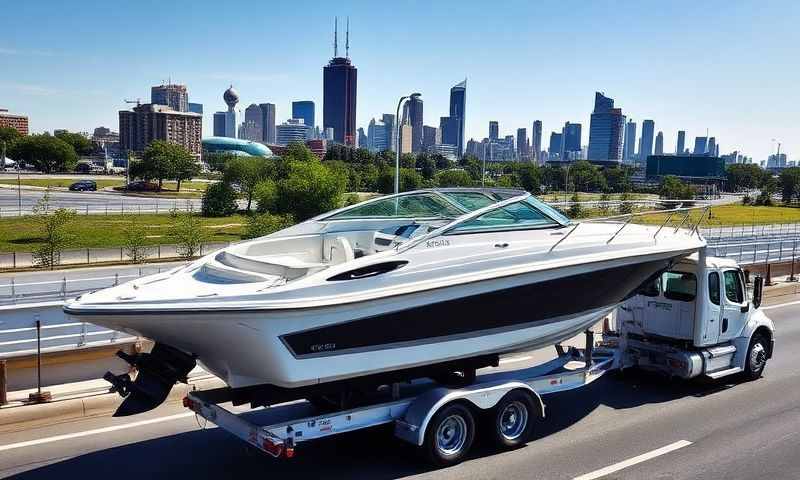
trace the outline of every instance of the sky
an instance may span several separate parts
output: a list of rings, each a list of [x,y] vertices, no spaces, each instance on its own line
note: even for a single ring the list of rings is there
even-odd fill
[[[221,93],[231,84],[240,92],[242,112],[250,103],[276,103],[278,123],[290,117],[292,100],[314,100],[318,125],[322,119],[322,68],[332,56],[334,15],[340,18],[340,54],[344,48],[344,18],[350,17],[350,57],[358,69],[357,126],[366,128],[371,118],[395,111],[398,98],[412,92],[422,92],[426,124],[439,127],[439,117],[448,115],[449,88],[467,77],[466,136],[480,140],[488,135],[488,121],[499,120],[501,136],[511,134],[539,119],[543,122],[543,145],[567,121],[583,124],[582,144],[588,144],[589,122],[595,91],[603,91],[632,120],[654,119],[656,131],[664,132],[665,152],[674,151],[678,129],[687,131],[687,148],[708,129],[724,153],[736,150],[762,161],[780,145],[791,161],[800,158],[800,2],[790,1],[502,1],[313,2],[159,1],[113,2],[32,0],[5,4],[0,39],[0,108],[28,115],[34,133],[61,128],[88,132],[101,125],[118,130],[118,110],[127,108],[124,99],[149,100],[150,87],[168,80],[188,85],[190,101],[205,104],[204,133],[210,136],[213,112],[225,108]]]

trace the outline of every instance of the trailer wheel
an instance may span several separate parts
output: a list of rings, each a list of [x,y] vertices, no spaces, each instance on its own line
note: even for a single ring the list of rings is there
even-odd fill
[[[762,374],[767,362],[768,343],[762,334],[758,334],[753,336],[750,343],[745,361],[745,368],[744,375],[747,380],[754,380],[759,378]]]
[[[422,447],[428,458],[433,464],[443,467],[458,464],[465,458],[473,442],[475,434],[475,421],[470,409],[460,403],[453,403],[442,408],[436,413],[428,424],[424,442]]]
[[[505,395],[493,409],[494,429],[494,440],[497,445],[503,448],[513,448],[524,444],[530,435],[536,414],[536,408],[530,394],[520,390],[513,390]]]

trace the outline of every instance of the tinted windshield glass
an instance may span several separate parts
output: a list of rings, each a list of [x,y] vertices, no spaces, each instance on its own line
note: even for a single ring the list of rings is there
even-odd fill
[[[445,234],[470,233],[480,231],[484,231],[537,228],[558,226],[557,222],[553,220],[524,200],[498,208],[458,225]]]
[[[544,202],[541,201],[532,196],[530,196],[525,200],[536,208],[550,217],[563,225],[567,225],[571,223],[570,219],[565,216],[557,210]]]
[[[474,192],[446,192],[445,195],[465,208],[470,211],[477,210],[496,202],[496,200],[490,198],[480,193]]]
[[[377,200],[366,204],[357,206],[329,217],[330,220],[353,218],[418,217],[427,218],[431,217],[444,218],[455,218],[467,212],[462,210],[433,194],[425,194],[415,194]]]

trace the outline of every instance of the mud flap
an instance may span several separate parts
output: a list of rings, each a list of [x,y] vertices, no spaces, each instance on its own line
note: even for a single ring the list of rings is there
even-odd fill
[[[154,409],[164,401],[175,383],[179,381],[187,384],[187,374],[197,365],[194,357],[167,345],[156,343],[150,353],[140,353],[136,355],[130,355],[121,351],[116,353],[119,357],[138,369],[136,379],[132,381],[128,374],[116,375],[109,372],[103,377],[112,384],[112,390],[123,396],[124,400],[114,414],[115,417],[134,415]]]

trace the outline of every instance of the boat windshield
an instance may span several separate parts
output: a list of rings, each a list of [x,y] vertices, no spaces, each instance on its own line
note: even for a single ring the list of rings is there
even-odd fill
[[[471,210],[461,206],[461,203],[456,203],[431,192],[421,192],[410,194],[382,198],[364,203],[331,215],[326,220],[360,219],[367,218],[438,218],[455,219]],[[489,204],[493,202],[487,198]]]

